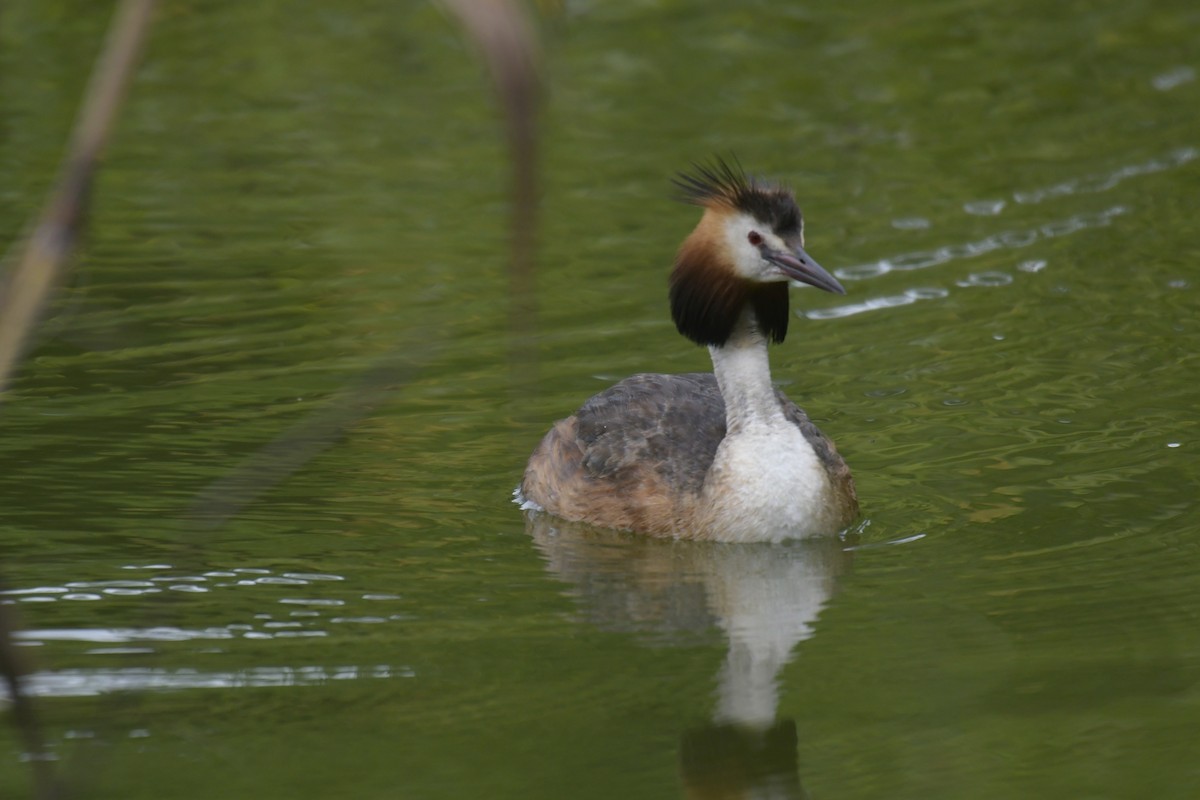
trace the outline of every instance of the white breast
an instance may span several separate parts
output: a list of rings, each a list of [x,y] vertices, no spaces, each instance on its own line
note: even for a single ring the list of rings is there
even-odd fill
[[[710,538],[725,541],[777,541],[831,533],[834,523],[829,519],[832,491],[828,476],[810,445],[798,428],[779,415],[776,419],[762,422],[725,438],[719,447],[705,485],[704,494]]]

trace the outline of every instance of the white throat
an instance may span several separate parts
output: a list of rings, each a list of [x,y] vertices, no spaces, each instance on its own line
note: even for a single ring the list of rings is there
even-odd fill
[[[726,345],[709,347],[715,373],[726,407],[727,436],[750,432],[763,427],[769,428],[788,423],[777,400],[770,373],[767,342],[758,329],[751,309],[747,305]]]
[[[766,340],[759,332],[751,309],[747,306],[726,345],[710,348],[714,371],[725,403],[727,432],[719,446],[704,487],[704,500],[715,536],[726,541],[778,541],[829,532],[832,484],[812,447],[797,426],[786,417],[771,382]]]

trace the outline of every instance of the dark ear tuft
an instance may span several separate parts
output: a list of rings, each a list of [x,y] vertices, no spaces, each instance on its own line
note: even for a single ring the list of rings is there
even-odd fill
[[[722,346],[728,340],[748,299],[751,287],[749,283],[718,268],[699,260],[701,254],[685,247],[681,252],[670,277],[669,295],[672,317],[680,333],[697,344],[708,346]]]
[[[760,331],[769,342],[782,343],[786,337],[790,317],[789,302],[789,284],[785,282],[760,284],[754,290],[750,298]]]

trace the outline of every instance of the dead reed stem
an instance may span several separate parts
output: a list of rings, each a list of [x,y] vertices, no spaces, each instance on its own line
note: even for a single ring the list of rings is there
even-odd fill
[[[122,0],[116,11],[89,82],[54,188],[12,263],[4,273],[0,296],[0,403],[5,397],[8,386],[56,285],[78,243],[85,219],[91,183],[142,48],[155,0]],[[13,717],[33,767],[34,796],[42,800],[62,797],[62,789],[46,759],[44,742],[35,709],[22,684],[28,669],[12,639],[17,625],[10,608],[0,605],[0,674],[12,698]]]

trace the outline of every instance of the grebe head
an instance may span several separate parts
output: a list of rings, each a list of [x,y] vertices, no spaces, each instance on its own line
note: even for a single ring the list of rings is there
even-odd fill
[[[673,317],[680,332],[699,344],[721,346],[728,340],[747,303],[752,305],[759,330],[769,341],[780,342],[785,339],[789,317],[787,291],[789,281],[796,281],[839,294],[846,293],[841,284],[804,251],[803,217],[790,189],[747,176],[738,165],[717,157],[711,164],[696,164],[693,173],[682,173],[673,181],[682,192],[684,201],[705,209],[701,221],[681,246],[670,280],[670,297]]]

